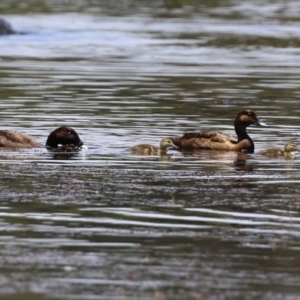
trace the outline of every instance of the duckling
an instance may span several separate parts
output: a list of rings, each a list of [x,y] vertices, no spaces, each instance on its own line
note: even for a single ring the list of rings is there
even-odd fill
[[[43,147],[43,145],[39,143],[33,138],[23,133],[18,132],[9,130],[0,130],[0,148],[32,148]],[[83,144],[75,130],[70,127],[65,126],[61,126],[50,133],[47,139],[46,144],[46,148],[49,149],[57,148],[59,144],[60,145],[73,145],[76,147],[81,147]]]
[[[133,153],[135,154],[146,155],[154,155],[156,154],[161,155],[166,154],[167,150],[167,149],[171,148],[176,149],[177,147],[172,141],[170,138],[163,138],[160,143],[160,147],[153,146],[148,144],[141,144],[134,146],[128,149]]]
[[[267,156],[272,157],[280,157],[278,156],[292,157],[294,156],[294,152],[299,150],[298,146],[293,142],[290,142],[285,145],[284,150],[283,150],[279,148],[272,148],[263,150],[258,153],[258,154]]]
[[[171,138],[171,141],[176,145],[178,150],[198,150],[202,149],[211,150],[236,151],[241,151],[249,153],[254,153],[254,144],[252,140],[249,136],[246,131],[247,127],[251,125],[262,126],[268,126],[260,120],[254,111],[250,110],[241,110],[237,115],[235,119],[234,124],[235,130],[237,135],[237,139],[230,135],[224,133],[216,132],[186,133],[181,137]]]

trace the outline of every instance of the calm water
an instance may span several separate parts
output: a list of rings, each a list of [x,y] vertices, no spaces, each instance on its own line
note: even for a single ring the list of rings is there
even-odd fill
[[[257,154],[249,155],[205,151],[192,155],[176,153],[161,157],[131,155],[126,148],[139,143],[158,144],[162,137],[179,135],[188,130],[212,129],[233,134],[233,118],[243,108],[254,109],[269,128],[249,128],[258,150],[273,146],[282,147],[287,142],[293,140],[300,144],[299,102],[300,98],[300,15],[300,1],[147,1],[32,1],[2,0],[0,4],[1,16],[24,34],[0,37],[0,105],[1,129],[14,129],[34,136],[39,142],[44,143],[50,131],[63,124],[73,126],[89,149],[74,155],[54,155],[41,150],[29,151],[1,151],[0,204],[0,299],[110,299],[114,300],[177,299],[300,299],[300,158],[290,159],[264,158]]]

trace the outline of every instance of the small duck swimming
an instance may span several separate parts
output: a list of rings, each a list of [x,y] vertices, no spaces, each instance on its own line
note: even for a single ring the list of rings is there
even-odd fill
[[[32,148],[43,147],[43,145],[39,143],[33,138],[23,133],[18,132],[9,130],[0,130],[0,148],[15,148],[13,149],[22,148]],[[57,148],[59,144],[60,145],[73,145],[80,148],[83,144],[75,130],[70,127],[65,126],[61,126],[50,133],[47,139],[46,144],[46,148],[49,149]]]
[[[171,138],[172,142],[176,145],[179,150],[198,150],[202,149],[211,150],[236,151],[241,151],[249,153],[254,153],[254,144],[252,140],[247,133],[247,127],[251,125],[262,126],[268,126],[260,120],[254,111],[250,110],[241,110],[237,115],[234,122],[234,127],[237,135],[237,139],[230,135],[224,133],[216,132],[186,133],[181,137]]]
[[[135,154],[148,155],[163,155],[167,153],[167,149],[171,148],[176,149],[177,147],[172,141],[170,138],[163,138],[160,143],[160,147],[153,146],[148,144],[141,144],[134,146],[128,149],[133,153]]]
[[[297,145],[293,142],[290,142],[286,144],[283,150],[278,148],[272,148],[263,150],[258,153],[258,154],[267,156],[272,157],[278,157],[283,156],[288,157],[292,157],[294,156],[296,151],[299,151],[299,149]]]

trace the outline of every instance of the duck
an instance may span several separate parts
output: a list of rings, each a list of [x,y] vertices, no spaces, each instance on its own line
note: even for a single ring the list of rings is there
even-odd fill
[[[0,19],[0,35],[4,35],[15,34],[17,33],[8,22],[1,18]]]
[[[0,148],[11,148],[15,149],[22,148],[36,148],[45,147],[40,143],[39,143],[33,138],[23,133],[10,130],[0,130]],[[73,145],[77,147],[82,147],[83,143],[80,139],[76,131],[70,127],[65,126],[61,126],[50,133],[48,137],[45,145],[48,150],[59,147],[57,145]]]
[[[73,128],[65,126],[61,126],[50,133],[47,139],[46,144],[46,148],[49,149],[54,149],[61,145],[65,152],[69,149],[75,150],[77,147],[77,150],[82,146],[84,145],[76,131]]]
[[[293,142],[289,142],[285,145],[284,149],[276,148],[271,148],[260,151],[258,154],[267,156],[272,157],[278,157],[282,156],[289,157],[293,157],[296,151],[299,151],[299,149],[297,145]]]
[[[10,130],[0,130],[0,148],[33,148],[42,147],[42,144],[38,143],[35,139],[23,133]]]
[[[162,155],[166,154],[169,148],[176,149],[177,147],[172,141],[170,138],[163,138],[160,143],[160,147],[153,146],[148,144],[140,144],[129,148],[130,151],[135,154],[148,155],[156,155],[154,154]]]
[[[250,153],[254,153],[254,143],[247,133],[247,126],[253,125],[267,127],[267,124],[263,123],[258,117],[256,113],[252,110],[241,110],[237,115],[234,122],[234,127],[238,138],[224,133],[216,132],[184,133],[182,137],[171,138],[171,140],[176,146],[178,151],[185,150],[199,150],[203,149],[208,150],[239,151]]]

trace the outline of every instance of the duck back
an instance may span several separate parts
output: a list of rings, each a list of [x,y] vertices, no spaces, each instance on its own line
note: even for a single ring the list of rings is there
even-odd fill
[[[299,150],[298,146],[293,142],[289,142],[285,145],[284,150],[283,150],[279,148],[271,148],[260,151],[258,154],[271,157],[280,157],[278,156],[292,157],[294,156],[294,152]]]
[[[145,155],[149,155],[160,154],[161,153],[161,149],[158,147],[147,144],[142,144],[134,146],[128,149],[135,154]]]
[[[232,136],[228,134],[217,132],[201,132],[199,133],[185,133],[182,137],[176,138],[172,138],[173,143],[179,148],[190,149],[208,149],[206,150],[214,149],[222,147],[222,149],[226,149],[230,148],[231,144],[237,144],[237,138]]]
[[[9,130],[0,130],[0,147],[13,148],[25,148],[42,147],[41,143],[36,142],[35,139],[23,133],[18,132]]]
[[[266,149],[259,152],[258,154],[266,156],[275,157],[280,156],[284,156],[285,153],[286,152],[281,149],[277,148],[269,148],[271,149]]]

